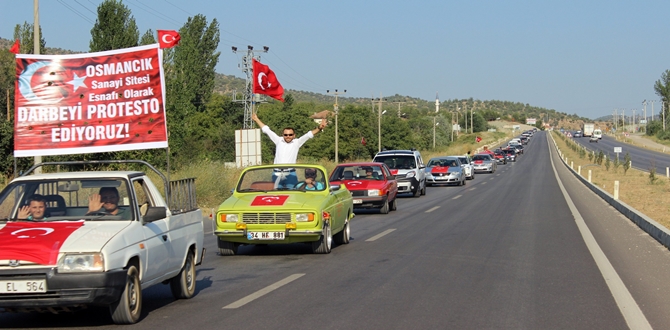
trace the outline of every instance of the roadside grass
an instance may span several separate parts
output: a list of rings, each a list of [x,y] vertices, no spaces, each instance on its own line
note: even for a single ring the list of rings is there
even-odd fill
[[[567,159],[568,166],[572,163],[576,172],[581,165],[581,176],[588,179],[588,171],[591,170],[591,182],[612,195],[614,194],[614,182],[619,180],[619,199],[644,214],[658,222],[666,228],[670,228],[670,203],[667,197],[670,190],[670,185],[667,178],[656,173],[651,178],[650,173],[630,168],[624,173],[624,166],[610,166],[608,171],[603,160],[602,165],[594,164],[596,157],[589,161],[588,150],[580,158],[580,151],[584,148],[558,132],[554,131],[553,136],[559,149]],[[624,162],[622,154],[619,162]],[[651,168],[651,163],[646,166]]]

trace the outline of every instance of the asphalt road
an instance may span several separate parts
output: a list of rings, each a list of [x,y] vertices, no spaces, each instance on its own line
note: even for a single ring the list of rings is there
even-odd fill
[[[330,255],[312,255],[307,245],[242,247],[238,256],[217,257],[214,236],[206,235],[207,258],[198,269],[197,295],[191,300],[174,301],[167,286],[152,287],[144,291],[144,316],[134,329],[460,329],[635,329],[670,327],[670,280],[670,252],[590,192],[561,165],[555,151],[551,151],[546,133],[534,135],[518,162],[500,166],[494,174],[479,174],[465,186],[432,187],[421,198],[405,197],[398,202],[398,210],[385,215],[361,211],[352,222],[351,244],[334,247]],[[91,309],[71,314],[0,314],[0,328],[114,328],[105,309]]]
[[[609,157],[616,158],[614,151],[614,147],[621,147],[623,151],[619,154],[619,158],[622,162],[627,151],[631,158],[633,168],[649,172],[650,168],[655,167],[658,174],[665,175],[666,171],[666,167],[670,167],[670,155],[659,152],[646,149],[618,141],[610,136],[604,135],[598,143],[590,142],[588,137],[580,138],[573,138],[574,141],[584,146],[589,150],[597,152],[602,150]]]

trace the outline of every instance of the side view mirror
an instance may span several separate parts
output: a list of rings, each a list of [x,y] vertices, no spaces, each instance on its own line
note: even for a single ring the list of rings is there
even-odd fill
[[[162,219],[166,218],[167,210],[167,208],[162,206],[158,206],[160,207],[148,207],[146,214],[143,217],[143,221],[146,222],[151,222]]]
[[[330,185],[330,190],[332,191],[336,191],[340,190],[341,186],[342,185]]]
[[[391,175],[387,178],[390,180],[395,180],[396,178],[396,176],[395,175]]]

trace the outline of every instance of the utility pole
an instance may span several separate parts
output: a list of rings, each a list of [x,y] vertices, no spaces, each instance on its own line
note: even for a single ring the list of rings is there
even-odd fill
[[[633,109],[632,111],[633,113],[632,122],[633,128],[633,132],[635,133],[637,132],[636,125],[636,119],[635,121],[636,117],[635,118],[637,109]]]
[[[382,93],[380,93],[380,96],[378,100],[378,152],[381,151],[381,117],[383,113],[382,112],[382,104],[384,100],[382,98]]]
[[[464,117],[465,129],[466,135],[468,131],[467,111],[466,104],[467,104],[466,101],[463,101],[463,107],[465,115]]]
[[[666,128],[665,111],[664,108],[665,102],[662,100],[660,101],[662,106],[663,123],[663,129],[665,132]]]
[[[405,101],[398,101],[394,102],[391,102],[398,105],[397,115],[399,119],[400,117],[401,119],[401,104],[403,104],[407,102]]]
[[[330,90],[327,90],[327,94],[335,95],[334,114],[335,112],[335,164],[339,164],[338,145],[339,136],[338,127],[338,114],[339,110],[338,103],[338,96],[346,93],[346,89],[342,92],[338,92],[337,88],[336,90],[335,88],[334,92],[330,92]]]
[[[34,0],[34,24],[33,28],[34,32],[34,54],[39,56],[40,52],[40,35],[39,12],[39,0]],[[34,163],[37,164],[42,162],[42,156],[34,156]],[[42,174],[42,167],[37,167],[34,171],[35,174]]]
[[[651,110],[652,116],[651,120],[654,121],[654,104],[655,100],[651,100],[651,102],[650,100],[652,108]]]
[[[244,103],[244,114],[243,129],[249,129],[253,128],[254,123],[251,117],[254,111],[253,74],[253,59],[260,61],[260,55],[255,55],[255,53],[267,53],[270,47],[264,46],[262,51],[254,51],[252,46],[248,45],[246,51],[239,50],[234,45],[232,48],[233,53],[246,52],[246,54],[242,58],[242,65],[237,65],[246,75],[245,89],[244,96],[244,100],[240,101]]]
[[[434,116],[433,125],[433,150],[435,149],[436,143],[436,126],[440,123],[436,123],[436,116]]]

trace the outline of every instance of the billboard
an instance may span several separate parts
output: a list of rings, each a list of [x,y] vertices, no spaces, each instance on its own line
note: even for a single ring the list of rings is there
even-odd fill
[[[156,44],[95,53],[64,55],[46,55],[16,54],[14,157],[22,157],[88,153],[157,148],[164,148],[168,146],[165,110],[165,92],[162,63],[162,52]]]

